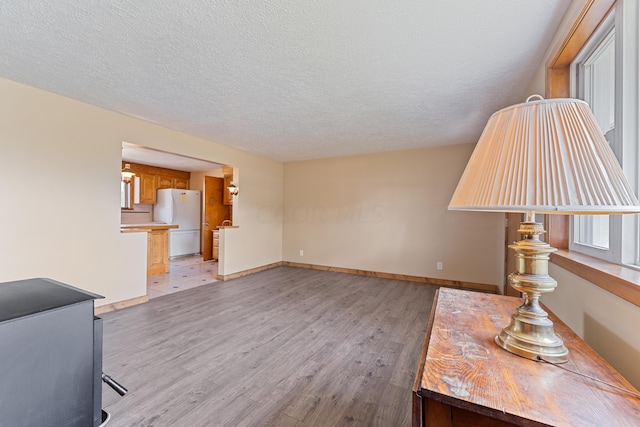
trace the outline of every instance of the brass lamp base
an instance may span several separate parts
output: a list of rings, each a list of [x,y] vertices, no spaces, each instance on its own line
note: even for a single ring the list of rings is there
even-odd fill
[[[556,281],[548,275],[548,266],[549,254],[557,250],[539,239],[539,235],[545,233],[542,224],[534,222],[532,212],[527,214],[526,220],[522,222],[518,231],[523,235],[524,239],[509,246],[516,251],[516,272],[509,275],[509,281],[512,287],[523,294],[524,302],[512,316],[510,324],[504,328],[495,338],[496,343],[502,348],[510,352],[523,357],[535,360],[539,357],[554,363],[563,363],[567,361],[569,353],[562,340],[554,331],[552,321],[548,318],[548,314],[539,306],[539,298],[542,294],[552,292],[557,285]]]
[[[515,313],[512,317],[511,323],[500,332],[495,338],[495,342],[504,349],[512,353],[529,359],[536,360],[540,357],[547,361],[554,363],[563,363],[568,361],[568,349],[564,346],[563,341],[559,336],[554,333],[553,325],[550,320],[548,325],[535,325],[530,323],[527,319],[519,318],[519,313]]]

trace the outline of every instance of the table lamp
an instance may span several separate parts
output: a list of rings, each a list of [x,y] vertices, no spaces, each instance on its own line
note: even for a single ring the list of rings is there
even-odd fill
[[[511,286],[523,294],[523,303],[512,316],[511,321],[495,338],[496,343],[504,349],[518,355],[535,360],[542,359],[555,363],[567,362],[569,353],[561,338],[555,334],[552,322],[539,304],[540,295],[553,291],[558,284],[548,273],[549,254],[557,250],[541,240],[540,235],[544,233],[543,224],[535,222],[535,213],[554,214],[604,214],[640,212],[640,205],[586,102],[575,99],[544,99],[538,95],[532,95],[526,102],[502,109],[491,116],[476,146],[448,206],[450,210],[517,212],[525,214],[519,230],[524,239],[508,246],[516,251],[516,271],[508,276]]]

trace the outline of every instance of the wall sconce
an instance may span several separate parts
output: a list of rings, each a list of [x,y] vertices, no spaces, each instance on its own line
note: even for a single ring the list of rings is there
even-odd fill
[[[237,186],[232,183],[227,187],[229,192],[232,196],[238,195],[239,189]]]
[[[124,167],[121,172],[122,181],[129,183],[135,175],[136,174],[132,171],[129,163],[126,163]]]

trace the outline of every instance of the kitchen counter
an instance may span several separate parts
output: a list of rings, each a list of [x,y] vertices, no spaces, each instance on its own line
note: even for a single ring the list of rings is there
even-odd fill
[[[121,224],[121,232],[147,232],[153,230],[165,230],[178,228],[178,225],[173,224],[157,223],[153,222],[151,223],[147,223],[125,224]]]

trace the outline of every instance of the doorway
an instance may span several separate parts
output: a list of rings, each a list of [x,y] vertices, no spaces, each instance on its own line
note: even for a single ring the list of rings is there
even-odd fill
[[[169,260],[169,272],[159,275],[147,276],[147,289],[150,297],[159,296],[207,283],[215,282],[218,268],[217,259],[213,259],[213,230],[226,219],[231,219],[231,205],[225,205],[224,196],[224,184],[225,168],[234,169],[219,163],[185,156],[122,141],[122,160],[150,167],[189,173],[186,189],[201,191],[200,255]],[[134,201],[133,210],[137,214],[135,220],[144,216],[138,223],[147,223],[153,221],[152,212],[154,202],[138,202]],[[184,188],[185,186],[177,187],[175,182],[160,182],[154,174],[146,174],[155,179],[150,180],[153,194],[159,188]]]
[[[223,221],[230,220],[230,211],[229,206],[224,203],[224,179],[205,175],[204,178],[203,199],[202,232],[202,245],[201,243],[203,261],[208,261],[214,259],[213,252],[213,232],[217,230],[217,226],[222,225]]]

